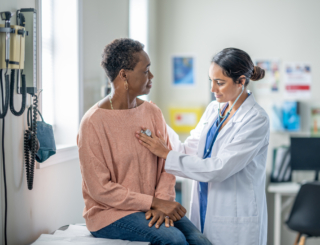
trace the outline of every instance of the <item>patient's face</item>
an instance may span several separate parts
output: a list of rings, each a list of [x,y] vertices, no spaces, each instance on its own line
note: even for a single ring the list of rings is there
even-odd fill
[[[215,94],[216,100],[220,103],[222,103],[230,101],[234,101],[240,93],[241,91],[241,85],[235,84],[232,78],[228,77],[223,74],[223,69],[218,65],[213,62],[210,67],[209,70],[209,76],[211,80],[211,92]]]
[[[149,94],[150,90],[152,86],[152,81],[153,75],[150,70],[150,65],[151,65],[149,57],[147,53],[143,51],[142,51],[138,53],[137,53],[139,60],[133,71],[128,71],[128,80],[130,91],[133,95],[139,96],[140,95]]]

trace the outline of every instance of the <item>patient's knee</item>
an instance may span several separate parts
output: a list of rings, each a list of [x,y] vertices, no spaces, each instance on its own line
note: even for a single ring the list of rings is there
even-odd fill
[[[187,243],[186,239],[183,234],[181,236],[172,238],[172,241],[170,241],[170,244],[175,245],[188,245],[188,241]]]
[[[177,229],[174,229],[174,232],[172,232],[168,233],[165,237],[162,237],[162,242],[161,244],[181,245],[188,245],[188,243],[185,237],[181,231]]]

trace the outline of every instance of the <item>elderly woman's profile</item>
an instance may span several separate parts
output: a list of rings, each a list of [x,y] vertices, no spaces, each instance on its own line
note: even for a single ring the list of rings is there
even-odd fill
[[[150,70],[151,63],[148,54],[143,50],[144,46],[140,42],[126,38],[114,40],[103,49],[101,65],[112,83],[113,92],[97,103],[86,112],[81,121],[79,132],[77,138],[82,178],[82,188],[85,205],[83,214],[88,229],[94,237],[135,241],[144,241],[153,244],[211,244],[195,226],[185,217],[186,209],[175,200],[175,176],[164,172],[164,160],[154,155],[139,143],[135,137],[135,133],[143,125],[153,132],[160,132],[166,140],[166,144],[170,147],[166,126],[161,110],[155,105],[140,99],[136,96],[147,94],[151,91],[153,75]]]

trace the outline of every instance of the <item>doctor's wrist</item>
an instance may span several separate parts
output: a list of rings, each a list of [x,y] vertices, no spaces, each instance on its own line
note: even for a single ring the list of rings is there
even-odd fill
[[[166,150],[163,155],[162,157],[165,161],[166,160],[168,155],[170,151],[171,150]]]

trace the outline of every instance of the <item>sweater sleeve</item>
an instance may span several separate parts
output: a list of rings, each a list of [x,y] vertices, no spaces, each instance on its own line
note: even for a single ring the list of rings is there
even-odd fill
[[[160,174],[160,176],[158,180],[155,193],[155,197],[161,199],[165,200],[174,201],[175,199],[175,185],[176,181],[175,176],[166,172],[164,168],[165,164],[165,160],[161,158],[158,157],[158,171]],[[167,132],[166,123],[163,117],[162,112],[161,114],[161,125],[161,129],[160,131],[164,137],[166,143],[170,150],[172,150],[170,143],[169,137]]]
[[[77,137],[77,143],[79,151],[80,166],[84,185],[88,192],[91,198],[101,205],[108,207],[112,207],[123,210],[130,210],[147,212],[150,209],[153,198],[152,196],[131,191],[127,188],[115,182],[111,181],[111,173],[106,164],[98,135],[93,125],[90,122],[86,121],[80,125],[79,133]],[[111,149],[107,147],[104,151]]]

